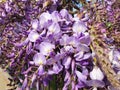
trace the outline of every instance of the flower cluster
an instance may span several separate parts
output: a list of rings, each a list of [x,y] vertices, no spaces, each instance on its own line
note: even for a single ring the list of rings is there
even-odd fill
[[[28,36],[26,40],[24,42],[28,41],[27,42],[19,45],[26,46],[29,48],[26,48],[26,53],[28,53],[28,55],[32,54],[32,52],[34,52],[33,56],[34,57],[27,61],[29,66],[28,69],[32,67],[36,67],[37,69],[34,73],[32,77],[33,78],[32,82],[33,84],[36,78],[37,80],[37,76],[35,79],[34,74],[38,75],[41,83],[42,82],[45,86],[49,81],[46,77],[48,77],[52,75],[56,75],[61,73],[62,72],[65,76],[63,83],[64,82],[63,90],[67,90],[71,84],[73,90],[79,88],[86,86],[87,76],[88,78],[89,72],[87,66],[89,65],[92,57],[89,46],[90,44],[90,37],[88,31],[87,33],[87,28],[86,23],[79,20],[73,19],[75,18],[71,16],[66,9],[62,9],[60,12],[56,11],[54,11],[51,13],[47,12],[47,11],[43,13],[39,16],[39,19],[36,19],[32,20],[31,24],[31,28],[28,34]]]
[[[98,28],[104,36],[100,39],[108,40],[112,42],[110,38],[107,37],[106,33],[107,23],[102,21],[103,19],[91,15],[94,13],[93,5],[100,4],[97,9],[104,8],[108,12],[107,16],[108,14],[113,12],[111,8],[114,2],[107,0],[103,2],[109,6],[105,7],[99,2],[91,2],[87,1],[90,5],[91,11],[83,7],[78,11],[78,14],[71,15],[68,10],[62,7],[61,4],[65,0],[6,0],[0,3],[0,42],[0,62],[3,58],[1,66],[5,68],[6,67],[10,74],[13,78],[15,84],[20,84],[20,90],[34,89],[34,88],[38,90],[44,87],[49,87],[56,90],[59,88],[63,90],[70,90],[89,89],[93,88],[95,90],[98,88],[102,88],[103,89],[110,85],[101,69],[100,69],[99,65],[97,65],[93,59],[95,56],[90,47],[92,40],[89,32],[91,27],[96,27],[96,31]],[[112,64],[113,68],[115,68],[115,70],[119,75],[119,64],[120,54],[119,50],[111,49],[109,55],[109,59]],[[101,13],[101,17],[104,13],[98,10],[96,14]],[[105,20],[112,22],[113,18],[109,18]],[[98,22],[93,20],[98,20]]]

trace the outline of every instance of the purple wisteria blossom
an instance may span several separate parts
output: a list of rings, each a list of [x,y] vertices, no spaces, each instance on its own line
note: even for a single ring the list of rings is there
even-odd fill
[[[60,27],[58,23],[53,22],[48,28],[48,30],[47,35],[51,35],[50,34],[54,35],[60,33]]]
[[[31,31],[28,36],[28,38],[31,42],[35,42],[39,37],[39,33],[38,35],[37,31]]]
[[[40,67],[38,69],[38,74],[40,75],[44,74],[44,66],[46,63],[46,59],[44,55],[40,53],[36,53],[38,54],[35,54],[33,58],[34,62],[35,65]]]
[[[80,34],[85,32],[87,29],[87,28],[84,22],[78,21],[76,21],[73,25],[72,30],[73,28],[73,32],[75,36],[79,36]]]
[[[39,46],[39,48],[40,52],[44,55],[48,55],[48,57],[53,50],[54,48],[55,50],[55,45],[48,42],[42,42]]]
[[[41,29],[44,28],[49,27],[52,21],[52,17],[50,13],[49,12],[45,12],[41,14],[39,20],[40,27]]]
[[[89,8],[91,10],[85,10],[86,6],[82,8],[77,7],[75,8],[72,4],[68,4],[77,0],[65,0],[69,3],[64,7],[60,5],[65,4],[64,0],[17,0],[19,1],[13,0],[5,0],[2,6],[0,2],[0,28],[4,28],[4,30],[0,29],[0,42],[2,39],[0,50],[0,59],[2,54],[3,56],[2,58],[6,56],[4,65],[9,62],[8,68],[11,72],[10,73],[14,80],[16,84],[20,84],[20,90],[33,90],[31,89],[40,90],[44,90],[44,88],[49,88],[52,90],[80,90],[84,89],[88,90],[91,89],[96,90],[100,88],[107,88],[107,86],[110,86],[108,81],[105,81],[106,77],[104,73],[99,66],[100,65],[95,64],[94,57],[93,53],[91,49],[91,44],[94,40],[91,37],[90,28],[94,29],[91,24],[94,19],[99,17],[92,17],[91,14],[97,14],[93,7]],[[113,68],[117,74],[120,74],[120,52],[117,48],[112,48],[109,53],[109,60]],[[110,0],[105,0],[105,5],[108,5],[106,9],[108,13],[112,12],[112,4],[115,3]],[[74,8],[72,11],[77,8],[78,8],[77,13],[69,14],[72,12],[68,8],[69,6]],[[102,28],[102,34],[106,33],[107,28]],[[93,6],[91,0],[87,2],[88,5]],[[94,23],[100,30],[103,25],[98,25]],[[97,2],[95,5],[99,5]],[[9,52],[6,54],[7,50]],[[95,31],[99,33],[99,30],[98,31]],[[102,0],[97,0],[100,1]],[[107,27],[110,28],[112,27]]]
[[[63,90],[68,90],[70,85],[72,88],[72,90],[77,90],[86,86],[87,82],[88,75],[88,71],[86,66],[89,65],[89,60],[91,59],[92,55],[89,48],[90,42],[91,42],[90,37],[87,31],[87,27],[85,23],[81,21],[74,21],[74,18],[70,15],[66,9],[64,9],[59,12],[55,11],[50,14],[49,12],[45,12],[40,15],[39,22],[37,20],[33,20],[32,24],[32,28],[35,29],[31,31],[28,36],[29,40],[35,44],[37,44],[37,49],[40,51],[35,51],[38,53],[34,55],[33,60],[34,61],[30,61],[30,64],[33,65],[38,66],[38,75],[44,77],[44,75],[57,75],[61,73],[62,72],[64,72],[65,76],[63,83],[64,83]],[[81,67],[81,71],[80,71],[78,67]],[[39,43],[39,39],[41,38],[41,40]],[[74,22],[72,25],[71,22]],[[34,78],[33,76],[33,80],[34,82]]]

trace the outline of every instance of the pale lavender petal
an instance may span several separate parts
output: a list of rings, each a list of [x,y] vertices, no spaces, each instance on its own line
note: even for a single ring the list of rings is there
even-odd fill
[[[9,11],[13,8],[10,7],[8,2],[6,2],[5,5],[5,9],[7,12],[11,12]]]
[[[84,33],[87,29],[86,25],[82,22],[78,21],[74,23],[72,29],[76,37],[77,36],[81,34],[79,33]]]
[[[38,73],[39,75],[43,75],[45,71],[44,70],[43,65],[40,65],[38,69]]]
[[[64,59],[63,64],[65,67],[65,69],[69,69],[71,62],[72,58],[71,60],[71,57],[68,57]]]
[[[44,55],[40,53],[38,53],[34,55],[33,60],[36,66],[37,64],[38,66],[41,65],[45,65],[46,63],[46,59]]]
[[[57,22],[61,20],[60,16],[58,12],[59,11],[53,11],[51,15],[52,15],[52,20],[55,22]]]
[[[101,88],[105,86],[105,83],[103,81],[97,80],[90,80],[85,83],[89,86],[100,87],[101,87]]]
[[[32,27],[35,31],[38,27],[39,23],[37,19],[36,19],[34,20],[33,20],[31,24],[32,24]]]
[[[65,86],[61,89],[64,90],[68,90],[68,87],[64,85]]]
[[[46,28],[51,24],[48,22],[52,20],[52,18],[51,14],[47,13],[49,12],[43,12],[45,13],[42,13],[39,19],[40,22],[39,22],[41,30],[42,28]]]
[[[54,64],[53,66],[53,70],[57,75],[63,68],[63,66],[62,65],[58,63],[59,64]]]
[[[83,44],[79,44],[78,48],[77,46],[77,51],[88,52],[90,51],[90,49],[87,45]]]
[[[69,36],[66,34],[64,34],[60,40],[60,44],[63,45],[67,45],[69,41]]]
[[[88,45],[90,45],[91,41],[90,36],[88,33],[85,33],[85,36],[84,36],[79,39],[80,41],[80,43]]]
[[[67,70],[65,76],[64,81],[65,81],[69,80],[70,82],[71,78],[70,74]]]
[[[75,58],[79,58],[79,59],[83,57],[84,56],[84,52],[82,51],[79,52],[74,55]]]
[[[62,9],[60,12],[60,13],[62,17],[63,18],[68,20],[72,20],[72,16],[70,15],[66,9]]]
[[[92,53],[88,53],[84,54],[85,55],[81,58],[76,58],[76,61],[80,61],[89,59],[92,55],[90,54]]]
[[[83,60],[76,63],[76,64],[84,66],[90,65],[89,64],[88,60]]]
[[[64,46],[65,51],[68,52],[74,53],[75,49],[71,46],[67,45],[68,46]]]
[[[46,64],[48,65],[52,65],[57,62],[57,60],[53,58],[49,58],[51,59],[48,59]]]
[[[52,75],[56,73],[51,69],[48,70],[48,75]]]
[[[79,80],[85,82],[87,78],[87,76],[82,74],[81,72],[76,70],[75,72]]]
[[[85,22],[89,20],[90,18],[91,17],[87,14],[85,14],[85,17],[80,20],[84,22]]]
[[[48,72],[49,75],[56,74],[58,74],[61,70],[62,72],[63,67],[60,63],[56,62],[58,63],[54,63],[52,69],[49,69]]]
[[[82,74],[87,76],[89,73],[88,69],[84,67],[82,73]]]
[[[76,90],[80,90],[78,89],[81,88],[85,87],[85,84],[82,82],[78,82],[78,84],[76,86]]]
[[[44,55],[49,55],[51,51],[52,53],[53,49],[55,49],[55,45],[51,43],[47,42],[42,42],[39,46],[39,48],[40,52]]]
[[[60,31],[60,27],[58,23],[53,22],[48,28],[48,30],[47,35],[52,34],[58,34]]]
[[[29,61],[30,66],[31,65],[34,65],[36,63],[33,61]]]
[[[75,68],[75,61],[73,59],[71,64],[72,74],[74,74]]]
[[[76,47],[80,44],[78,40],[79,39],[73,36],[72,36],[68,38],[68,42],[70,43],[67,43],[71,46]]]
[[[39,38],[39,34],[35,31],[31,31],[28,36],[28,39],[32,42],[34,42]]]

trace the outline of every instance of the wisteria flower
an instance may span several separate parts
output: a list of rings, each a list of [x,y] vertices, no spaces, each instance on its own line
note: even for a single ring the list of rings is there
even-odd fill
[[[78,57],[75,58],[76,61],[80,61],[89,59],[91,57],[91,53],[85,53],[83,56],[82,53],[83,55],[82,51],[81,53],[79,53]]]
[[[77,51],[84,52],[89,52],[90,51],[89,47],[85,44],[79,44],[78,48],[77,46]]]
[[[66,34],[65,34],[61,37],[60,42],[60,44],[65,46],[68,45],[69,40],[69,36]]]
[[[75,52],[75,50],[72,46],[66,45],[68,46],[64,46],[64,48],[63,48],[66,52],[71,53]]]
[[[83,36],[79,38],[79,40],[81,44],[90,45],[91,41],[89,33],[85,32]]]
[[[74,55],[74,57],[79,59],[83,57],[84,56],[84,52],[82,51],[80,51]]]
[[[79,36],[80,34],[85,32],[87,29],[87,28],[84,22],[78,21],[76,21],[73,25],[72,29],[75,36]]]
[[[47,35],[54,34],[52,35],[60,33],[60,27],[58,23],[53,22],[48,28],[48,29]]]
[[[28,38],[31,42],[35,42],[39,37],[40,35],[36,32],[38,31],[31,31],[28,36]]]
[[[46,59],[44,55],[40,53],[36,53],[38,54],[35,54],[33,58],[35,65],[39,66],[40,65],[45,65],[46,63]]]
[[[55,74],[59,74],[60,71],[62,71],[63,67],[60,63],[61,62],[56,62],[58,63],[54,63],[52,69],[49,69],[48,72],[49,75]]]
[[[75,72],[78,78],[78,81],[86,82],[87,76],[82,73],[81,72],[76,70]]]
[[[75,73],[78,79],[78,82],[76,83],[76,87],[75,85],[76,90],[80,90],[78,89],[81,88],[85,87],[87,78],[87,74],[84,74],[84,73],[77,70],[75,70]]]
[[[34,55],[33,60],[35,65],[40,67],[38,69],[38,74],[40,75],[44,74],[44,67],[43,67],[46,63],[46,59],[44,55],[40,53],[38,53]]]
[[[50,56],[52,57],[47,60],[47,65],[53,66],[52,67],[48,69],[48,74],[50,75],[57,74],[63,70],[63,67],[61,63],[60,62],[62,57],[61,56],[63,55],[57,54],[54,56]]]
[[[72,36],[68,38],[68,44],[73,47],[76,47],[80,44],[78,38],[77,38],[73,36]]]
[[[70,20],[72,20],[72,16],[70,15],[66,9],[62,9],[60,12],[60,16],[61,15],[63,19],[65,19],[69,21]]]
[[[46,27],[50,26],[51,22],[52,22],[52,18],[51,14],[47,13],[49,12],[45,12],[41,14],[39,20],[40,27],[41,29],[44,28],[48,28]]]
[[[51,15],[52,15],[52,18],[53,22],[57,22],[61,21],[61,18],[59,13],[57,12],[59,11],[53,11]]]
[[[39,46],[40,53],[43,53],[41,54],[49,56],[50,54],[53,50],[54,48],[55,50],[55,45],[49,42],[42,42]]]

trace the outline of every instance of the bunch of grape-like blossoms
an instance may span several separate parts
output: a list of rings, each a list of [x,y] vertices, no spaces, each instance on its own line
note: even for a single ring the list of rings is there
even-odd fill
[[[87,23],[86,18],[88,19],[87,15],[81,19],[68,13],[67,9],[58,9],[60,6],[60,1],[54,0],[52,2],[48,1],[30,0],[32,1],[26,0],[19,1],[13,0],[14,1],[10,0],[3,2],[3,6],[1,3],[0,12],[0,22],[1,26],[4,30],[2,31],[0,41],[1,39],[2,43],[0,50],[0,54],[3,60],[3,67],[8,64],[10,65],[6,66],[15,83],[20,90],[31,90],[32,88],[36,88],[35,90],[47,89],[54,90],[62,89],[63,90],[67,90],[90,89],[95,89],[100,88],[104,89],[109,84],[105,84],[106,80],[103,73],[98,66],[95,66],[92,58],[94,53],[91,51],[90,46],[91,41],[90,36],[88,32],[88,27]]]

